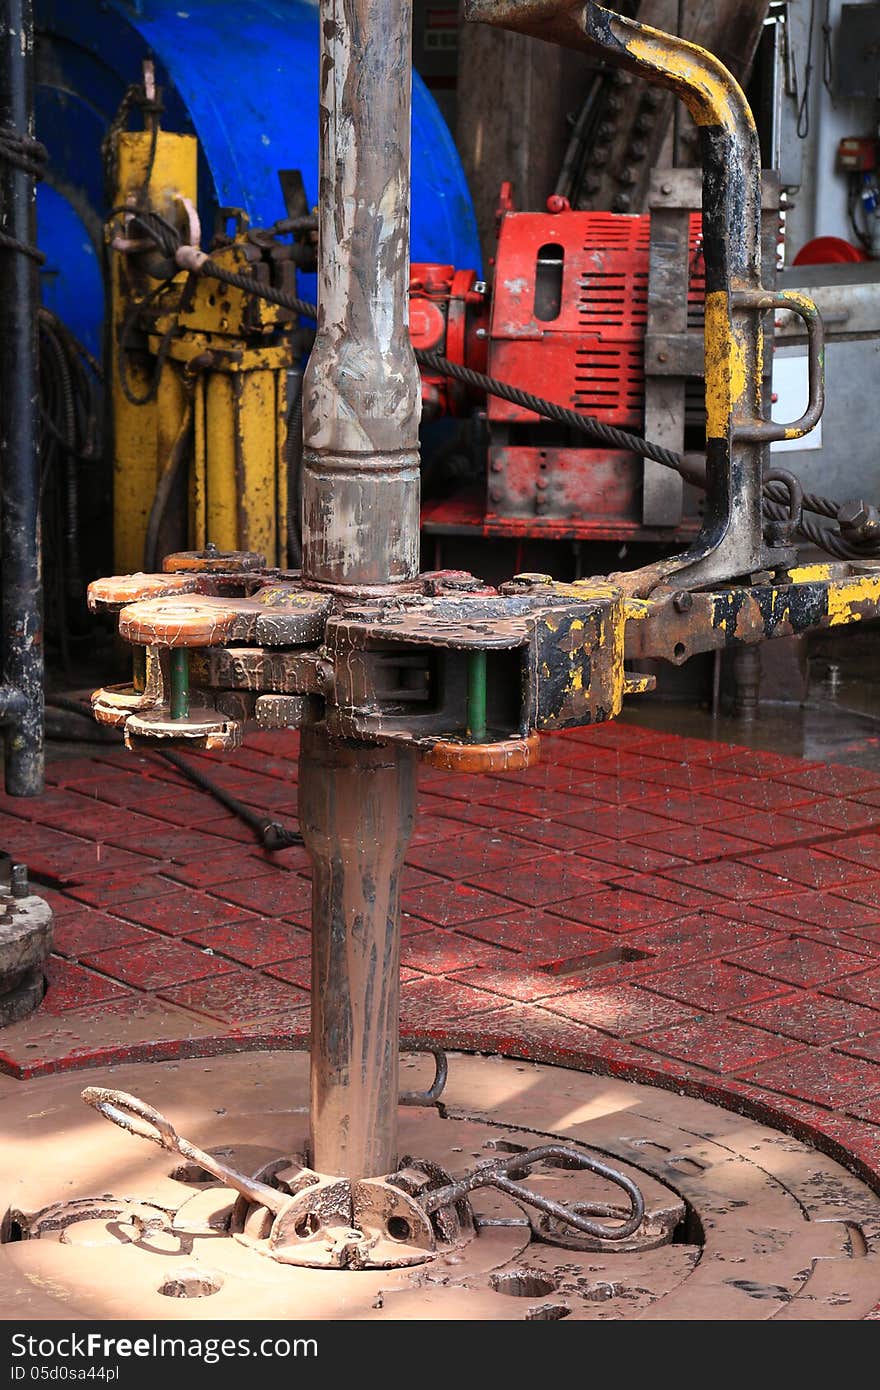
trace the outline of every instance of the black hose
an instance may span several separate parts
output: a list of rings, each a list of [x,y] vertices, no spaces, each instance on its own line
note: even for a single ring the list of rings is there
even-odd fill
[[[254,830],[263,847],[270,852],[305,844],[302,835],[262,813],[255,811],[240,801],[176,753],[169,750],[157,750],[157,755],[164,758],[180,771],[200,789],[206,791]]]
[[[155,753],[171,763],[201,790],[208,793],[254,830],[263,847],[271,852],[305,844],[300,832],[290,829],[265,814],[253,810],[173,751],[156,749]],[[100,725],[95,725],[92,711],[80,701],[63,695],[46,694],[46,703],[48,707],[78,715],[92,724],[94,737],[85,741],[118,744],[121,738],[114,732]],[[81,737],[72,733],[70,737]]]

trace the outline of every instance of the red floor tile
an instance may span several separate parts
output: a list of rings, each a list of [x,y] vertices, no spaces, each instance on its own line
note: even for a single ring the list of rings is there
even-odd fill
[[[656,873],[664,869],[674,867],[685,862],[685,858],[662,852],[633,841],[598,840],[594,837],[588,837],[583,848],[577,851],[583,858],[593,862],[606,864],[622,873],[627,870],[641,874]]]
[[[293,1019],[300,1016],[303,1006],[307,1006],[307,995],[294,987],[248,970],[233,970],[228,973],[191,983],[175,985],[161,990],[160,997],[187,1009],[235,1025],[283,1018]]]
[[[732,819],[737,812],[731,809],[731,805],[715,796],[676,790],[666,792],[657,789],[640,803],[647,811],[662,819],[662,823],[645,829],[668,835],[668,849],[676,854],[676,837],[679,827],[706,827],[714,831],[726,826],[727,821]],[[643,840],[643,833],[638,837]]]
[[[824,834],[821,828],[807,821],[796,819],[792,814],[768,813],[756,811],[746,815],[724,818],[724,831],[748,842],[751,850],[772,846],[781,848],[790,845],[813,842]],[[798,810],[809,809],[805,807]]]
[[[880,1010],[880,968],[836,981],[821,991],[837,998],[864,1005],[873,1009]]]
[[[151,940],[111,950],[93,952],[84,957],[84,963],[110,977],[143,991],[152,991],[175,983],[192,981],[226,973],[233,968],[229,962],[188,944],[175,940],[153,936]]]
[[[653,852],[662,851],[665,856],[669,854],[674,843],[674,855],[681,859],[697,862],[726,857],[732,857],[751,848],[752,842],[747,838],[727,833],[729,827],[725,824],[725,833],[703,826],[679,825],[671,833],[668,828],[659,832],[655,831],[639,837],[636,842],[630,842],[628,848],[634,848],[635,844],[645,847]],[[647,863],[643,867],[648,873],[653,866]],[[654,868],[658,870],[664,866],[655,863]]]
[[[662,787],[713,794],[715,788],[734,778],[735,774],[719,772],[717,768],[697,763],[677,763],[670,761],[657,762],[656,768],[651,765],[653,760],[643,759],[638,774],[644,781],[655,783]]]
[[[522,775],[474,779],[424,771],[420,818],[404,877],[404,1026],[423,1034],[558,1060],[574,1053],[612,1071],[629,1066],[668,1085],[720,1086],[787,1111],[793,1123],[820,1124],[830,1141],[855,1144],[864,1163],[871,1134],[880,1159],[880,774],[808,766],[795,759],[663,734],[623,723],[545,739],[542,765]],[[54,987],[32,1026],[41,1040],[26,1050],[20,1025],[5,1031],[0,1066],[17,1075],[82,1061],[85,1029],[92,1028],[97,1056],[109,1057],[123,1017],[133,1019],[134,1051],[173,1047],[172,1033],[193,1038],[277,1039],[281,1046],[307,1028],[310,978],[308,856],[301,846],[275,856],[261,850],[251,830],[185,781],[160,757],[114,751],[71,761],[43,803],[0,798],[0,841],[56,884],[82,874],[82,884],[46,892],[58,910]],[[253,804],[295,822],[296,736],[265,734],[230,755],[191,754],[191,761]],[[109,850],[133,855],[135,867],[113,869]],[[184,981],[191,969],[222,972]],[[111,971],[140,986],[126,989]]]
[[[530,862],[501,868],[476,876],[468,876],[471,886],[527,906],[544,906],[578,894],[592,892],[592,885],[606,882],[614,876],[615,870],[609,866],[574,856],[543,852]]]
[[[459,833],[454,840],[411,847],[407,855],[407,863],[453,879],[466,879],[478,874],[531,859],[534,852],[523,840],[503,833],[491,834],[481,830]]]
[[[674,882],[688,884],[724,898],[737,900],[762,898],[779,892],[783,886],[778,876],[747,863],[734,860],[726,860],[708,863],[691,865],[669,871],[665,876]]]
[[[704,751],[693,755],[696,761],[707,761],[717,768],[756,778],[784,778],[787,773],[808,770],[822,765],[814,762],[807,762],[799,758],[767,751],[714,742],[704,744]]]
[[[848,951],[857,951],[876,961],[880,956],[880,926],[874,926],[844,930],[810,927],[803,930],[803,934],[824,945]]]
[[[758,928],[712,914],[692,914],[628,936],[627,943],[631,948],[651,952],[652,959],[645,964],[643,973],[653,973],[683,965],[697,962],[766,943],[770,937],[769,933]]]
[[[638,779],[614,775],[613,773],[590,771],[586,774],[589,780],[582,786],[583,797],[606,805],[629,806],[640,807],[649,796],[656,795],[659,790],[656,783],[648,783]],[[585,808],[590,809],[584,799]]]
[[[857,903],[880,911],[880,875],[869,871],[869,876],[863,881],[852,883],[836,888],[836,892],[842,899]]]
[[[694,1009],[633,986],[625,985],[619,987],[609,986],[585,989],[578,992],[547,1000],[544,1006],[551,1011],[606,1032],[627,1036],[640,1035],[652,1029],[671,1025],[693,1017]]]
[[[752,1067],[788,1052],[795,1051],[799,1045],[789,1038],[777,1037],[765,1031],[714,1017],[694,1020],[640,1035],[635,1041],[649,1049],[725,1074]]]
[[[183,890],[175,884],[177,891],[129,903],[119,903],[114,910],[116,914],[144,926],[149,927],[168,936],[183,937],[196,930],[248,919],[249,914],[243,908],[196,890]]]
[[[880,1030],[875,1032],[851,1038],[837,1043],[834,1050],[846,1055],[880,1064]]]
[[[577,814],[566,813],[560,817],[563,822],[584,832],[586,837],[608,838],[625,840],[641,836],[650,831],[663,829],[665,822],[661,816],[627,806],[604,806],[599,809],[583,811]],[[586,838],[582,848],[587,849]]]
[[[308,955],[311,948],[311,938],[309,933],[288,923],[251,917],[228,925],[195,930],[187,933],[188,940],[240,964],[258,968],[277,961]]]
[[[476,788],[475,799],[485,808],[505,810],[518,815],[529,814],[542,818],[552,817],[557,818],[567,817],[599,804],[586,790],[584,796],[554,791],[548,792],[524,786],[505,787],[501,790],[487,791],[484,795]]]
[[[817,796],[858,797],[863,793],[880,790],[880,773],[858,767],[835,764],[822,764],[809,768],[795,768],[783,774],[782,781],[794,787],[807,789],[815,792]]]
[[[179,827],[171,827],[163,822],[156,821],[152,823],[156,828],[145,832],[140,830],[130,835],[122,834],[118,831],[109,838],[115,846],[175,864],[183,864],[193,861],[205,862],[218,853],[216,837],[192,830],[187,831]]]
[[[309,992],[311,988],[311,960],[309,955],[300,955],[295,958],[275,962],[268,964],[264,967],[264,973],[275,979],[297,987],[298,989]]]
[[[818,1046],[852,1038],[872,1031],[877,1025],[878,1015],[869,1008],[811,991],[798,991],[779,998],[761,1001],[738,1010],[732,1015],[734,1019],[811,1045]]]
[[[789,818],[802,824],[812,826],[816,833],[830,833],[834,831],[852,832],[880,825],[880,808],[867,805],[855,800],[836,798],[823,798],[822,800],[794,808]]]
[[[453,801],[445,798],[432,797],[427,799],[426,809],[435,810],[445,818],[449,818],[461,822],[465,826],[481,826],[492,832],[511,832],[514,827],[519,825],[526,816],[533,815],[540,819],[540,797],[535,801],[530,801],[529,806],[518,806],[513,809],[503,809],[497,806],[482,804],[478,802]],[[464,829],[461,825],[458,833],[464,833]]]
[[[470,986],[432,979],[403,984],[401,992],[401,1026],[416,1033],[458,1026],[498,1010],[502,1002],[497,995]]]
[[[873,906],[851,901],[833,892],[828,893],[799,890],[793,893],[789,892],[764,899],[752,905],[768,914],[767,924],[777,929],[784,929],[790,922],[824,928],[853,929],[880,923],[880,906]]]
[[[686,1003],[701,1011],[709,1013],[730,1012],[758,1000],[787,992],[788,986],[717,960],[711,960],[697,965],[652,975],[644,980],[644,988]]]
[[[154,939],[153,935],[144,928],[96,910],[85,910],[64,915],[55,922],[53,936],[53,947],[58,954],[75,960],[97,951],[112,949]]]
[[[433,846],[445,841],[453,840],[463,834],[463,827],[461,822],[441,815],[433,815],[423,809],[417,817],[416,824],[411,841],[411,846],[416,847],[427,844]]]
[[[129,873],[109,873],[86,884],[73,885],[66,890],[70,897],[81,903],[111,909],[137,903],[163,895],[179,891],[179,884],[162,875],[157,871],[163,866],[156,864],[154,871],[148,873],[143,870],[136,876]]]
[[[725,956],[727,962],[783,982],[804,987],[812,987],[871,968],[872,957],[854,950],[839,950],[805,937],[774,940],[764,946]]]
[[[276,872],[270,875],[261,875],[250,881],[235,881],[211,886],[210,895],[218,904],[215,910],[219,913],[219,904],[234,904],[251,915],[283,917],[303,926],[310,926],[312,893],[311,882],[297,874]],[[223,920],[232,920],[233,913],[228,913],[226,918],[217,917],[217,924]]]
[[[53,956],[47,961],[46,973],[48,988],[39,1012],[46,1015],[60,1014],[70,1009],[77,1009],[126,997],[136,997],[132,992],[115,981],[93,971]]]
[[[522,820],[515,820],[507,826],[507,833],[522,840],[533,848],[539,847],[542,852],[547,849],[570,850],[579,851],[592,840],[582,830],[557,822],[529,817]],[[616,842],[606,841],[610,845]]]
[[[875,1125],[880,1125],[880,1094],[875,1094],[862,1101],[848,1102],[845,1108],[848,1114],[867,1121]]]
[[[825,854],[880,871],[880,833],[870,832],[823,842],[822,849]]]
[[[825,854],[815,848],[796,847],[750,856],[747,861],[750,865],[778,875],[784,882],[804,885],[812,888],[826,890],[861,882],[878,882],[878,877],[875,871],[860,864],[854,863]]]
[[[560,960],[591,953],[614,944],[615,938],[609,933],[586,926],[579,926],[537,909],[522,909],[518,911],[507,911],[463,924],[457,930],[457,934],[484,941],[506,950],[511,950],[541,961]]]
[[[675,882],[671,879],[653,874],[626,874],[613,878],[613,886],[628,892],[644,894],[650,897],[656,897],[691,911],[700,909],[724,911],[727,901],[717,894],[684,882]]]
[[[788,811],[816,800],[822,794],[805,787],[781,781],[776,782],[744,777],[726,782],[718,787],[717,794],[719,798],[750,811],[781,812]]]
[[[665,920],[672,920],[681,915],[681,910],[675,903],[619,890],[601,891],[553,904],[551,910],[553,914],[610,932],[623,933],[640,929]]]
[[[283,852],[283,863],[279,865],[274,862],[277,856],[273,856],[272,862],[261,860],[257,854],[250,853],[243,847],[216,848],[208,857],[190,862],[168,864],[162,870],[178,884],[184,883],[196,888],[207,888],[236,879],[248,880],[263,875],[273,873],[277,867],[294,870],[307,861],[308,856],[294,847]],[[294,856],[293,863],[288,857],[289,853]]]
[[[880,1091],[880,1071],[873,1064],[825,1049],[811,1051],[799,1050],[742,1072],[762,1088],[796,1096],[824,1106],[839,1108]]]
[[[489,944],[466,938],[450,931],[430,930],[407,939],[401,943],[401,964],[428,974],[442,975],[461,971],[473,967],[487,968],[498,962],[500,952]],[[518,958],[514,953],[509,952],[510,963],[516,963]]]
[[[440,887],[431,887],[405,891],[401,896],[402,912],[443,927],[457,926],[483,918],[510,911],[510,904],[505,900],[463,884],[445,884]]]
[[[510,955],[509,960],[502,961],[496,952],[493,962],[474,968],[457,969],[454,965],[451,978],[458,982],[498,994],[506,1002],[517,1001],[530,1003],[579,991],[590,982],[590,971],[572,975],[558,975],[532,966],[522,957]]]
[[[604,722],[581,728],[574,728],[556,736],[562,744],[576,744],[586,748],[639,749],[652,748],[662,742],[662,737],[653,730],[621,721]]]

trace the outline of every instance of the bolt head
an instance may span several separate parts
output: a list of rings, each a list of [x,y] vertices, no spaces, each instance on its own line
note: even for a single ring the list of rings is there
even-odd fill
[[[693,608],[693,595],[687,591],[679,591],[674,594],[673,599],[673,606],[678,613],[687,613]]]
[[[844,503],[838,510],[838,522],[840,526],[848,529],[863,526],[870,520],[870,509],[868,504],[860,499],[851,499]]]

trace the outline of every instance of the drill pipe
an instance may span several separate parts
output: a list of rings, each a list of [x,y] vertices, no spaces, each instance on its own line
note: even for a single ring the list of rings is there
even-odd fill
[[[365,590],[384,592],[418,573],[420,380],[408,333],[411,54],[411,5],[404,0],[321,0],[319,295],[318,332],[303,383],[303,573],[307,584],[333,588],[341,605]],[[317,1171],[353,1179],[382,1175],[396,1168],[399,1023],[399,872],[411,832],[415,797],[415,759],[408,750],[332,741],[320,727],[302,736],[300,822],[313,865],[312,1017],[310,1162]]]

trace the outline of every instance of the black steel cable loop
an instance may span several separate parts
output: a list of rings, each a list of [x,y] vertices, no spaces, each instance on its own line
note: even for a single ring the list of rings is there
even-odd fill
[[[29,135],[20,133],[7,125],[0,129],[0,158],[38,181],[42,180],[48,158],[48,150],[40,141]],[[0,248],[18,252],[39,265],[45,264],[46,256],[39,248],[12,236],[0,230]]]

